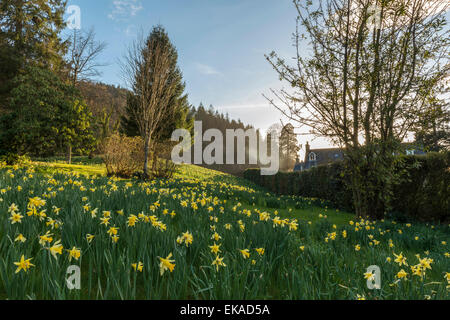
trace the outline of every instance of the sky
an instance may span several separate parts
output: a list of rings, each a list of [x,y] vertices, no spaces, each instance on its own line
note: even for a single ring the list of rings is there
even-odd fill
[[[190,103],[197,107],[202,102],[207,108],[211,103],[219,112],[228,113],[230,117],[265,131],[271,125],[280,121],[282,116],[261,94],[270,95],[270,88],[279,89],[283,86],[276,73],[263,56],[274,50],[287,59],[295,55],[291,34],[295,31],[296,10],[291,0],[94,0],[69,0],[68,5],[77,5],[81,10],[81,29],[87,30],[93,27],[96,33],[97,40],[106,42],[108,46],[99,59],[108,65],[101,68],[102,75],[94,80],[110,84],[125,86],[121,72],[119,61],[124,55],[128,47],[138,36],[140,32],[148,34],[154,25],[160,24],[164,26],[177,49],[179,57],[179,65],[182,70]],[[327,141],[318,139],[312,143],[316,147],[328,147]],[[304,144],[313,138],[301,136],[299,143]]]
[[[219,111],[265,132],[273,123],[288,122],[277,109],[270,105],[262,94],[272,97],[270,89],[281,89],[284,85],[263,55],[274,51],[288,61],[295,56],[292,35],[295,30],[297,13],[291,0],[68,0],[68,5],[75,5],[80,8],[81,18],[81,29],[88,30],[94,28],[97,40],[107,43],[107,48],[97,61],[107,64],[99,70],[103,73],[95,80],[125,87],[119,61],[123,58],[129,45],[142,33],[147,36],[154,25],[161,24],[166,30],[179,55],[179,65],[186,83],[186,92],[192,105],[197,106],[202,102],[206,107],[212,105]],[[327,140],[309,135],[298,136],[299,144],[305,145],[308,140],[313,148],[324,148],[332,146]],[[306,133],[308,129],[303,128],[297,133]]]

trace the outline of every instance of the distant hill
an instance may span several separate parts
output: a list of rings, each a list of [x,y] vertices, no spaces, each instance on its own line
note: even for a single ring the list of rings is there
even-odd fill
[[[120,117],[124,112],[126,104],[126,97],[128,90],[120,87],[99,82],[84,81],[79,84],[78,88],[93,114],[97,118],[103,116],[103,109],[109,114],[111,114],[111,122],[115,123],[120,120]]]
[[[114,127],[118,122],[125,111],[126,103],[127,89],[112,85],[96,82],[84,81],[77,86],[90,109],[94,117],[98,120],[104,116],[104,111],[111,115],[110,126]],[[253,129],[251,125],[246,125],[239,120],[230,119],[228,116],[220,113],[211,106],[207,109],[201,104],[198,108],[192,107],[189,116],[194,117],[196,121],[202,121],[203,125],[203,131],[213,128],[218,129],[225,135],[226,129]],[[203,167],[235,175],[241,175],[247,169],[257,167],[254,165],[205,165],[204,163]],[[203,147],[205,147],[210,143],[204,143]],[[258,136],[260,131],[256,130]],[[224,148],[226,142],[224,139]]]

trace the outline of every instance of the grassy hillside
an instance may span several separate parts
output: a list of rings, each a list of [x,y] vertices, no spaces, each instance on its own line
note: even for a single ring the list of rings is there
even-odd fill
[[[449,225],[400,224],[393,221],[374,222],[355,219],[351,214],[332,210],[321,200],[296,197],[279,197],[253,185],[245,180],[195,166],[182,166],[173,179],[145,182],[105,178],[103,165],[86,159],[77,159],[75,164],[68,166],[52,158],[52,162],[36,162],[30,167],[0,167],[0,241],[0,296],[12,299],[287,299],[448,299],[450,275],[448,246],[450,231]],[[69,290],[65,285],[66,270],[71,265],[81,266],[81,290]],[[373,264],[381,267],[381,290],[367,289],[366,269]]]

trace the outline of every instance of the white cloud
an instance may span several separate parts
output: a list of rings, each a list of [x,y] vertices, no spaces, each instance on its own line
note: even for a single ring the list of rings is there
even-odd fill
[[[143,9],[142,4],[140,0],[114,0],[113,5],[114,7],[112,11],[108,16],[111,19],[115,21],[127,21],[132,17],[136,16],[137,13]]]
[[[126,29],[125,28],[124,33],[127,35],[125,36],[132,37],[136,37],[137,35],[137,27],[134,25],[128,25]]]
[[[223,74],[211,66],[199,63],[196,63],[196,67],[200,73],[201,73],[205,75],[220,75]]]

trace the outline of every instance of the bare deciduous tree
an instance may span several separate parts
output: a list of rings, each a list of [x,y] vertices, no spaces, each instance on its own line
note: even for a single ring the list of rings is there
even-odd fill
[[[106,49],[107,45],[105,42],[95,41],[95,33],[94,29],[90,29],[89,31],[85,32],[75,29],[69,40],[70,42],[69,53],[70,75],[70,80],[75,87],[79,81],[88,80],[93,77],[99,76],[100,74],[98,68],[106,65],[97,61],[100,54]]]
[[[133,116],[136,120],[140,134],[144,141],[145,162],[144,163],[144,178],[148,178],[148,162],[150,154],[156,139],[155,135],[162,124],[162,120],[165,119],[174,113],[175,108],[171,107],[170,100],[173,96],[177,84],[171,72],[171,47],[169,43],[159,40],[161,39],[153,34],[160,32],[157,26],[146,40],[140,39],[134,42],[130,47],[122,63],[123,75],[133,92],[135,98],[136,107],[132,110]]]
[[[68,54],[69,74],[69,79],[73,86],[77,86],[80,81],[87,80],[92,77],[100,75],[98,68],[105,65],[98,62],[97,58],[106,47],[106,42],[99,42],[95,41],[95,34],[94,29],[90,29],[89,31],[85,32],[75,29],[72,36],[69,39],[70,46]],[[72,160],[72,146],[69,142],[67,146],[67,162],[70,164]]]
[[[444,13],[450,6],[445,0],[333,0],[307,1],[293,0],[298,13],[297,26],[294,39],[297,50],[296,62],[293,66],[273,52],[266,57],[283,81],[287,81],[292,90],[271,91],[278,100],[266,97],[272,104],[291,120],[311,128],[314,135],[326,137],[346,150],[346,154],[350,169],[350,178],[356,212],[358,216],[379,218],[384,214],[392,180],[393,154],[396,145],[404,140],[411,132],[419,114],[428,106],[427,101],[449,76],[448,50],[449,46],[449,34]]]

